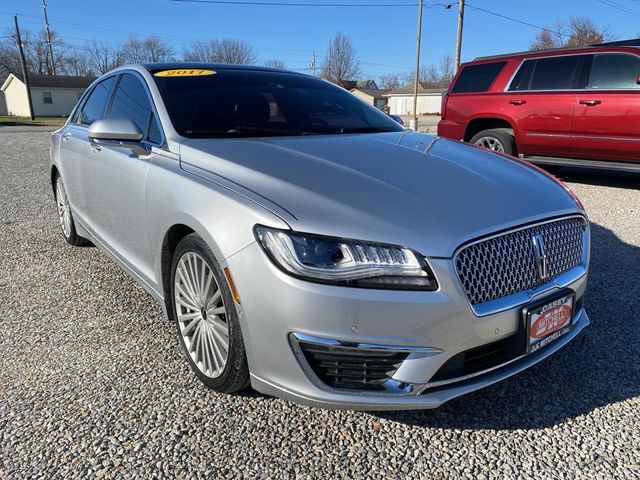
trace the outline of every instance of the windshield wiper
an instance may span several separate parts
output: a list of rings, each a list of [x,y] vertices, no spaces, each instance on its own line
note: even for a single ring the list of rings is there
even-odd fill
[[[253,137],[276,136],[292,136],[314,134],[314,132],[309,132],[297,130],[287,130],[274,128],[252,127],[242,127],[238,126],[228,130],[187,130],[186,134],[189,136],[200,137],[222,138],[227,137]]]
[[[340,128],[338,133],[348,134],[351,133],[375,133],[394,132],[398,130],[381,127],[368,126],[366,127],[362,127]]]

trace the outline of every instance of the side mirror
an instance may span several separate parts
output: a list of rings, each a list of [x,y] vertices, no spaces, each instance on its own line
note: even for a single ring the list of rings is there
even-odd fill
[[[143,134],[135,123],[131,120],[127,118],[109,118],[95,121],[88,129],[88,136],[91,143],[98,146],[106,146],[129,149],[138,156],[150,154],[150,149],[141,143],[143,138]]]

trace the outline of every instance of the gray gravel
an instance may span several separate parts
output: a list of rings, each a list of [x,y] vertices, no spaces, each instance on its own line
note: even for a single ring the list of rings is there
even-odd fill
[[[48,134],[41,132],[8,132],[0,128],[0,478],[106,477],[353,478],[640,478],[640,177],[569,170],[561,175],[583,200],[593,223],[592,275],[586,304],[593,324],[577,341],[536,367],[502,383],[451,402],[434,411],[387,413],[336,412],[312,409],[249,392],[240,396],[217,395],[201,386],[189,371],[172,329],[150,297],[95,248],[67,247],[59,233],[48,177]]]

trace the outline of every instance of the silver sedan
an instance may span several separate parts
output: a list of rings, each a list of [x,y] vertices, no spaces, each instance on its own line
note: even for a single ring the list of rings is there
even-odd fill
[[[52,134],[51,175],[63,236],[73,246],[90,241],[111,257],[161,304],[169,320],[174,323],[186,359],[196,376],[210,389],[230,393],[250,386],[264,393],[327,408],[390,409],[431,408],[524,370],[564,346],[590,323],[583,307],[589,257],[589,224],[581,204],[564,186],[548,174],[520,160],[456,142],[407,131],[389,117],[328,82],[297,73],[262,68],[201,64],[151,64],[121,67],[98,78],[84,94],[65,126]]]

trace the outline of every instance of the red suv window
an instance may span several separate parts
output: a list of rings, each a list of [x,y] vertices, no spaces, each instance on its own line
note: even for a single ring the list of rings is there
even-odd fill
[[[450,93],[461,93],[482,92],[487,91],[506,63],[506,61],[471,65],[464,67]]]

